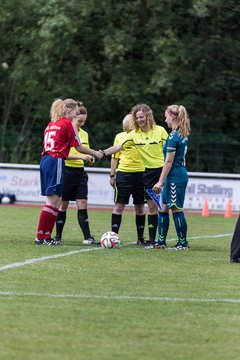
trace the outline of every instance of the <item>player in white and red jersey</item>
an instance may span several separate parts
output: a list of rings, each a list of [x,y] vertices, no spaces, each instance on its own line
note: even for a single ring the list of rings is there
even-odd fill
[[[82,145],[76,129],[72,123],[72,120],[76,115],[78,108],[77,102],[71,99],[62,100],[58,99],[53,102],[51,109],[51,121],[48,125],[44,133],[42,157],[40,164],[41,194],[46,197],[46,203],[41,211],[35,244],[42,245],[57,245],[59,243],[50,238],[56,219],[63,190],[63,178],[65,167],[65,160],[68,156],[71,147],[75,147],[77,151],[92,155],[99,159],[103,157],[103,153],[100,151],[95,151]]]

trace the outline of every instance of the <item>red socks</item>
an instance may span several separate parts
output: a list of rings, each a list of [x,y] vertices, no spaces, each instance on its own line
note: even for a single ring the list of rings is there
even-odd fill
[[[44,238],[49,239],[51,238],[52,231],[54,227],[56,220],[58,212],[58,208],[55,208],[50,205],[44,205],[40,215],[37,233],[37,237],[39,240],[43,240]]]

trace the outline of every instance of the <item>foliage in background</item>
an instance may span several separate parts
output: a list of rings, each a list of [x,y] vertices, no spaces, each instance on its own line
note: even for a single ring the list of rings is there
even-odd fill
[[[239,172],[239,119],[240,111],[239,96],[240,80],[238,71],[240,56],[239,21],[240,6],[233,1],[191,0],[161,0],[121,0],[117,2],[112,0],[99,1],[95,0],[39,0],[2,0],[0,7],[0,43],[1,47],[0,76],[0,107],[1,111],[0,162],[38,163],[41,151],[42,133],[49,119],[49,111],[52,101],[58,97],[62,98],[71,97],[81,99],[88,108],[89,114],[86,128],[90,134],[91,146],[98,148],[103,148],[112,144],[114,136],[121,128],[121,120],[136,103],[144,102],[150,105],[158,123],[164,124],[163,110],[168,104],[176,103],[185,105],[191,115],[192,131],[188,156],[188,167],[190,171]],[[98,165],[109,166],[106,160]]]

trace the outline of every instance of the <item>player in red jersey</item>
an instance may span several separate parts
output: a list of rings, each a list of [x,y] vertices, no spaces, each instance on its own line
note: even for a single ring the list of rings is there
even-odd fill
[[[58,245],[59,243],[51,238],[51,234],[57,217],[61,197],[63,189],[63,181],[65,166],[65,160],[68,156],[71,147],[75,147],[78,152],[92,155],[99,159],[103,157],[103,153],[83,146],[80,140],[76,129],[71,120],[75,117],[78,110],[78,106],[77,102],[71,99],[62,100],[57,98],[52,104],[50,113],[51,117],[51,120],[44,132],[43,148],[40,166],[41,194],[46,197],[46,203],[41,212],[38,225],[37,236],[35,239],[35,244],[40,245]]]

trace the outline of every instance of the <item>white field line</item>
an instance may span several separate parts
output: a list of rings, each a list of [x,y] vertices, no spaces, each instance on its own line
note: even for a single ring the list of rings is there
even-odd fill
[[[79,253],[92,251],[97,250],[101,250],[101,248],[86,248],[88,249],[84,249],[72,251],[64,253],[60,253],[58,254],[52,255],[36,258],[29,259],[22,262],[18,262],[6,265],[0,267],[0,271],[1,271],[22,266],[32,264],[38,262],[44,261],[46,260],[53,259],[61,257],[73,255]],[[43,246],[45,245],[40,245]]]
[[[180,302],[203,303],[240,303],[240,299],[220,298],[190,298],[168,297],[160,297],[138,296],[114,296],[98,295],[76,294],[53,294],[45,293],[9,292],[0,292],[0,296],[12,297],[15,296],[22,296],[51,298],[64,299],[70,298],[75,299],[82,299],[105,300],[126,301],[133,300],[131,301],[140,300],[144,301],[173,302]]]
[[[24,261],[8,264],[0,267],[0,271],[7,270],[13,268],[15,268],[43,261],[62,257],[67,256],[74,255],[80,253],[92,251],[102,250],[103,248],[99,247],[97,248],[89,248],[62,253],[36,258],[28,259]],[[223,237],[232,236],[232,233],[228,233],[226,234],[221,234],[211,235],[201,236],[189,237],[188,239],[192,240],[196,239],[213,238],[219,238]],[[135,242],[127,242],[129,243],[124,243],[123,246],[125,246],[135,244]],[[168,241],[172,241],[177,239],[171,239]]]

